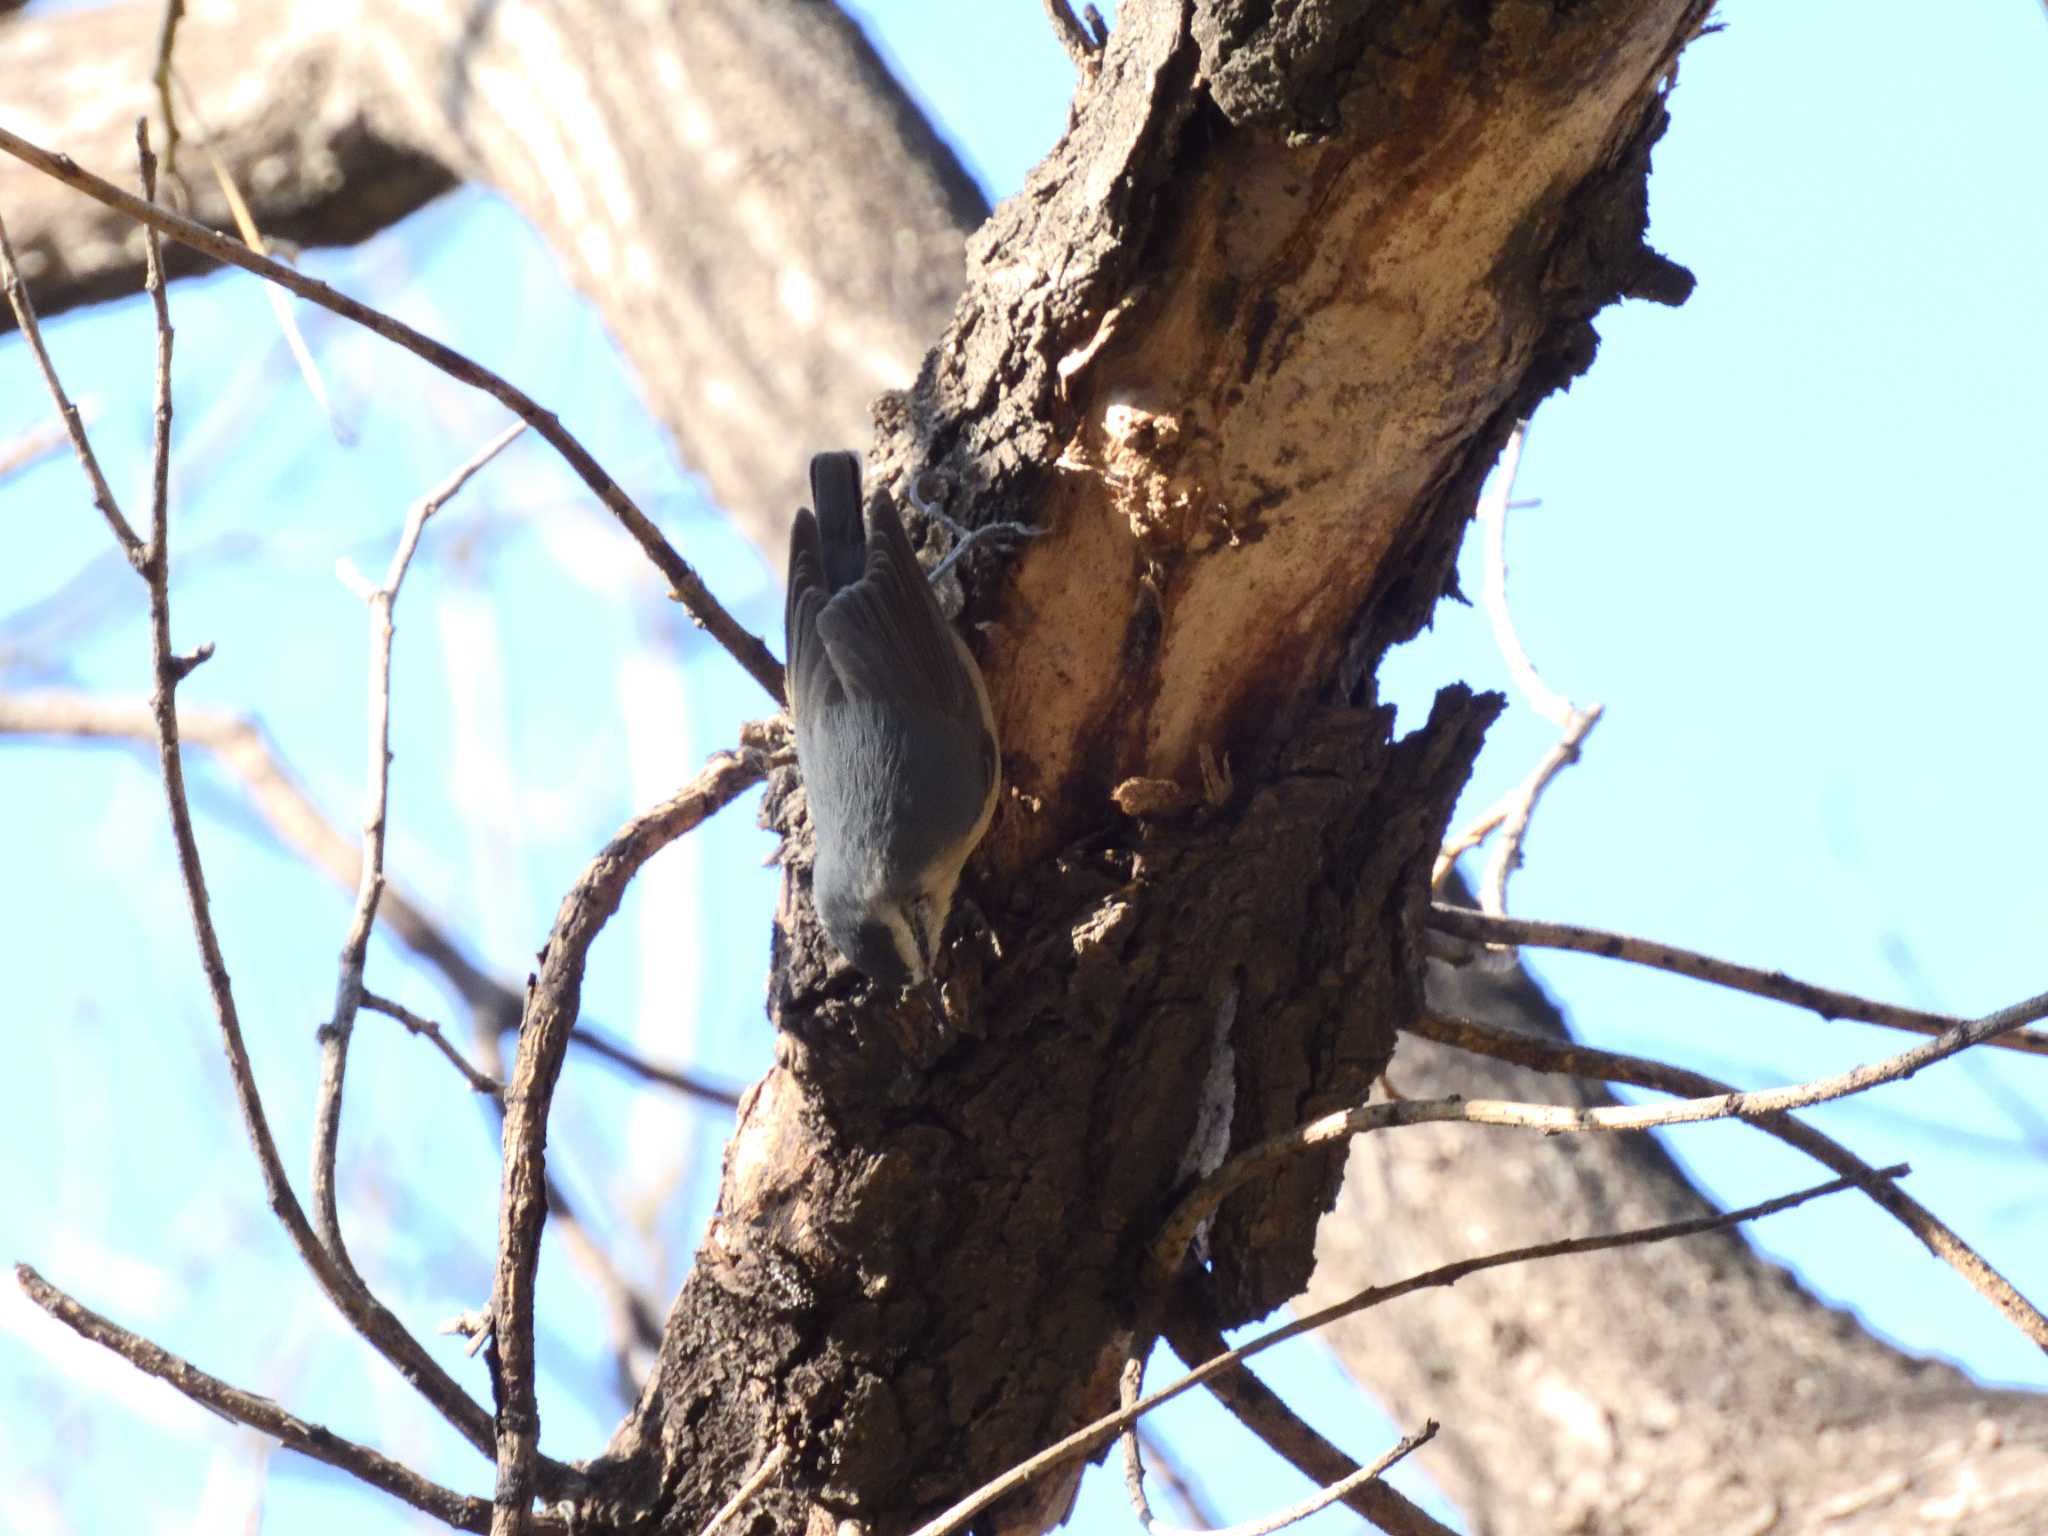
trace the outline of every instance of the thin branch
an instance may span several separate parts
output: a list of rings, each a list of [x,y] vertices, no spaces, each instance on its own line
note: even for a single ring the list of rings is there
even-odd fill
[[[502,1082],[475,1067],[447,1037],[439,1025],[380,995],[365,989],[360,1000],[362,1009],[392,1018],[414,1035],[428,1039],[465,1079],[473,1090],[502,1105],[504,1090]]]
[[[1556,775],[1579,758],[1581,746],[1604,712],[1598,703],[1580,709],[1548,686],[1530,660],[1515,629],[1507,597],[1506,522],[1528,423],[1520,420],[1511,433],[1487,495],[1480,500],[1476,513],[1484,532],[1483,601],[1498,648],[1518,689],[1533,709],[1560,729],[1559,739],[1525,779],[1440,852],[1433,874],[1432,889],[1441,884],[1458,856],[1498,829],[1501,835],[1478,889],[1481,907],[1488,912],[1504,912],[1508,880],[1522,862],[1522,849],[1537,803]]]
[[[630,1398],[637,1385],[631,1359],[633,1351],[659,1348],[661,1322],[650,1300],[624,1276],[610,1255],[581,1220],[565,1191],[550,1177],[547,1190],[549,1216],[571,1260],[582,1270],[603,1297],[611,1323],[624,1396]],[[475,1090],[488,1098],[497,1112],[501,1135],[506,1093],[501,1080],[475,1067],[452,1043],[438,1024],[366,989],[361,996],[361,1009],[391,1017],[413,1034],[428,1039]],[[474,1346],[480,1348],[489,1327],[479,1323]]]
[[[1368,1308],[1426,1289],[1447,1286],[1471,1274],[1517,1263],[1657,1242],[1736,1226],[1856,1186],[1857,1180],[1839,1179],[1738,1210],[1596,1236],[1558,1240],[1457,1261],[1385,1286],[1373,1287],[1274,1329],[1239,1347],[1207,1360],[1165,1388],[1089,1423],[986,1483],[913,1532],[911,1536],[950,1536],[984,1509],[1053,1468],[1093,1454],[1152,1409],[1286,1341]],[[1878,1177],[1897,1177],[1907,1171],[1902,1167],[1879,1171]]]
[[[740,1097],[737,1091],[704,1080],[682,1070],[650,1061],[592,1026],[579,1022],[572,1031],[571,1042],[597,1058],[607,1061],[639,1079],[669,1087],[688,1096],[735,1109]]]
[[[1427,921],[1431,928],[1470,942],[1505,946],[1523,945],[1570,950],[1660,969],[1809,1010],[1828,1020],[1854,1020],[1935,1037],[1965,1022],[1958,1017],[1891,1004],[1817,986],[1776,971],[1767,971],[1650,940],[1588,927],[1487,914],[1451,904],[1432,903]],[[2022,1030],[1999,1036],[1987,1044],[2037,1055],[2048,1055],[2048,1033]]]
[[[165,0],[164,12],[160,26],[151,80],[157,92],[165,133],[163,156],[165,174],[178,182],[180,191],[185,190],[177,168],[177,152],[181,139],[172,99],[172,61],[177,29],[185,14],[184,0]],[[188,193],[185,198],[186,207],[191,205]]]
[[[1973,1021],[1963,1021],[1939,1038],[1877,1062],[1802,1084],[1752,1092],[1729,1091],[1663,1105],[1580,1108],[1494,1100],[1439,1099],[1367,1104],[1336,1112],[1277,1135],[1231,1158],[1193,1188],[1163,1227],[1150,1256],[1159,1276],[1172,1276],[1203,1221],[1236,1189],[1305,1151],[1373,1131],[1423,1123],[1462,1122],[1536,1130],[1544,1133],[1632,1131],[1727,1118],[1750,1121],[1860,1093],[1880,1084],[1904,1080],[1932,1064],[2048,1014],[2048,992]]]
[[[700,1536],[714,1536],[764,1486],[786,1461],[789,1453],[786,1445],[779,1444],[770,1450],[757,1468],[703,1527]]]
[[[355,1273],[340,1227],[335,1172],[348,1052],[356,1015],[362,1001],[364,965],[383,887],[391,757],[389,724],[394,613],[401,586],[429,519],[526,428],[516,421],[474,454],[411,508],[381,587],[365,594],[368,617],[367,755],[362,853],[356,898],[340,958],[333,1016],[320,1032],[323,1062],[316,1106],[312,1186],[317,1232],[340,1268]]]
[[[438,1485],[389,1457],[297,1416],[268,1398],[237,1388],[82,1305],[26,1264],[15,1265],[16,1282],[32,1302],[82,1338],[99,1345],[211,1411],[277,1439],[284,1447],[348,1473],[454,1528],[479,1533],[487,1531],[490,1509],[487,1502]],[[565,1531],[565,1523],[551,1518],[537,1523],[538,1530]]]
[[[1359,1465],[1302,1419],[1248,1367],[1239,1367],[1217,1374],[1206,1382],[1209,1391],[1237,1420],[1313,1482],[1324,1485],[1349,1478]],[[1388,1483],[1372,1479],[1352,1488],[1341,1501],[1389,1536],[1457,1536],[1454,1532]],[[1198,1362],[1228,1353],[1230,1346],[1182,1287],[1165,1313],[1163,1334],[1181,1360]]]
[[[556,417],[502,377],[409,326],[275,260],[259,256],[234,239],[137,198],[79,166],[69,155],[47,150],[0,127],[0,148],[101,203],[215,259],[251,271],[401,346],[461,382],[491,395],[548,441],[621,524],[668,581],[671,595],[778,703],[783,700],[782,668],[761,640],[746,631],[713,596],[697,574],[628,495]]]
[[[1192,1477],[1180,1464],[1169,1446],[1157,1436],[1135,1426],[1130,1433],[1135,1437],[1143,1462],[1190,1521],[1200,1528],[1215,1529],[1221,1522],[1208,1506]]]
[[[361,849],[328,821],[281,760],[261,728],[251,721],[217,711],[180,711],[180,734],[186,743],[207,748],[239,779],[274,836],[338,882],[354,889],[361,878]],[[382,926],[442,977],[469,1008],[485,1022],[487,1033],[516,1028],[522,1003],[519,994],[476,968],[444,926],[388,882],[377,910]],[[154,721],[145,705],[55,690],[0,695],[0,735],[46,736],[75,739],[155,741]],[[736,1107],[739,1095],[735,1089],[647,1059],[590,1025],[578,1022],[571,1044],[648,1081],[726,1108]],[[760,739],[776,761],[787,751],[786,744],[751,725],[742,732]]]
[[[1421,1430],[1406,1437],[1371,1465],[1363,1466],[1289,1506],[1252,1521],[1198,1533],[1160,1521],[1153,1513],[1144,1490],[1144,1468],[1136,1425],[1127,1426],[1122,1435],[1126,1491],[1138,1523],[1148,1536],[1269,1536],[1307,1518],[1375,1478],[1435,1436],[1439,1427],[1435,1421],[1427,1421]],[[1129,1359],[1119,1381],[1122,1406],[1128,1410],[1142,1395],[1144,1363],[1140,1356]]]
[[[209,651],[182,658],[172,651],[170,638],[167,479],[170,331],[154,232],[144,236],[158,318],[157,419],[152,537],[147,547],[136,543],[136,563],[148,586],[154,686],[150,704],[177,860],[205,976],[244,1124],[264,1183],[267,1201],[325,1294],[360,1333],[479,1450],[489,1456],[495,1446],[490,1419],[374,1296],[337,1267],[318,1239],[284,1172],[258,1091],[211,912],[186,791],[174,694],[177,684]],[[145,186],[152,182],[154,165],[147,146],[146,122],[137,123]],[[581,1474],[550,1466],[549,1477],[556,1485],[573,1485]]]
[[[1701,1098],[1735,1091],[1712,1077],[1656,1061],[1555,1040],[1496,1025],[1427,1012],[1406,1031],[1434,1041],[1536,1071],[1633,1085],[1676,1095]],[[1870,1199],[1902,1223],[1934,1255],[1952,1267],[2038,1346],[2048,1351],[2048,1319],[1980,1254],[1932,1212],[1891,1182],[1866,1184]],[[1752,1122],[1759,1128],[1846,1177],[1868,1174],[1869,1165],[1826,1135],[1788,1114],[1764,1115]]]
[[[552,1099],[577,1013],[587,950],[619,904],[631,879],[655,853],[705,820],[766,776],[770,756],[758,748],[719,754],[679,794],[630,821],[594,859],[564,898],[543,953],[540,976],[530,984],[507,1101],[498,1265],[490,1305],[502,1382],[497,1419],[493,1536],[512,1536],[525,1529],[532,1499],[539,1427],[534,1374],[534,1299],[540,1235],[547,1215],[545,1140]]]
[[[130,564],[140,571],[146,556],[141,541],[121,512],[89,442],[79,410],[65,392],[41,336],[39,324],[7,233],[4,218],[0,218],[0,284],[63,423],[64,429],[89,480],[93,498]]]

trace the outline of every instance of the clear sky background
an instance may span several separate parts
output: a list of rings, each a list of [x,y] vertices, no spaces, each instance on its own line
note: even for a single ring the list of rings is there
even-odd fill
[[[1521,635],[1551,684],[1608,716],[1543,804],[1512,902],[1517,912],[1621,928],[1920,1006],[1977,1013],[2048,986],[2042,577],[2048,550],[2042,475],[2048,27],[2034,1],[1927,8],[1740,0],[1687,56],[1652,182],[1653,242],[1701,279],[1686,307],[1610,309],[1597,366],[1536,416],[1508,540]],[[96,1306],[232,1380],[479,1493],[489,1471],[334,1319],[268,1214],[235,1114],[176,881],[152,753],[0,741],[0,953],[11,981],[9,1110],[0,1120],[0,1258],[28,1260]],[[398,611],[391,875],[516,982],[582,862],[631,810],[663,795],[762,706],[757,691],[665,605],[642,560],[542,446],[521,442],[433,524]],[[365,613],[333,573],[337,555],[381,571],[408,504],[498,428],[498,408],[316,310],[300,314],[355,443],[339,444],[299,383],[255,283],[229,275],[177,285],[176,637],[220,648],[180,693],[183,706],[253,713],[338,825],[359,820]],[[401,1532],[433,1523],[210,1416],[56,1329],[0,1285],[0,1529],[22,1532]],[[522,221],[488,196],[461,192],[358,250],[311,253],[310,270],[474,354],[556,408],[755,630],[780,636],[774,578],[721,521],[640,406],[614,347]],[[486,1115],[428,1048],[366,1017],[352,1056],[342,1199],[353,1251],[386,1300],[420,1333],[487,1294],[496,1223],[496,1151]],[[594,952],[587,1013],[657,1056],[742,1084],[770,1060],[761,1004],[774,881],[749,802],[661,857]],[[2004,1053],[1950,1064],[1813,1118],[1873,1162],[1911,1161],[1911,1188],[2036,1298],[2048,1294],[2048,1063]],[[303,1178],[316,1074],[315,1024],[328,1013],[349,897],[273,845],[231,781],[192,753],[201,847],[256,1066],[288,1165]],[[64,458],[0,485],[0,685],[140,697],[148,676],[142,597]],[[702,1229],[727,1120],[572,1059],[554,1121],[552,1165],[637,1278],[671,1296]],[[1072,74],[1036,6],[879,2],[854,10],[993,196],[1009,194],[1063,127]],[[1896,1051],[1904,1040],[1590,959],[1532,957],[1585,1038],[1764,1087]],[[2048,1361],[1886,1217],[1838,1198],[1757,1227],[1762,1247],[1902,1347],[1952,1358],[1987,1380],[2048,1386]],[[146,507],[150,320],[135,301],[57,320],[46,329],[69,388],[100,403],[94,439],[127,506]],[[563,1457],[597,1450],[619,1413],[602,1310],[553,1244],[541,1273],[545,1443]],[[1223,1518],[1246,1518],[1302,1486],[1202,1403],[1161,1421]],[[1407,727],[1446,680],[1505,686],[1482,616],[1450,604],[1383,675]],[[1760,1134],[1700,1126],[1667,1142],[1718,1200],[1744,1202],[1813,1180],[1811,1166]],[[1266,1371],[1352,1451],[1372,1455],[1395,1435],[1308,1342]],[[1546,750],[1551,729],[1521,708],[1496,727],[1460,816],[1488,803]],[[370,983],[463,1032],[458,999],[381,939]],[[47,415],[23,347],[0,340],[0,441]],[[1130,1529],[1115,1482],[1094,1474],[1075,1528]],[[1544,1143],[1488,1138],[1486,1156],[1544,1156]],[[459,1376],[485,1397],[483,1371],[442,1344]]]

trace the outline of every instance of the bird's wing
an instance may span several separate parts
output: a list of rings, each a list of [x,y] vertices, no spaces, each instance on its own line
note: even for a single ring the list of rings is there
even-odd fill
[[[793,523],[789,556],[785,619],[789,703],[798,718],[810,718],[816,710],[835,701],[842,693],[817,623],[829,600],[818,521],[809,510],[799,510]]]
[[[980,702],[955,639],[891,504],[878,502],[870,518],[863,573],[859,581],[834,593],[815,624],[831,659],[831,665],[849,695],[928,708],[963,723],[980,724]]]

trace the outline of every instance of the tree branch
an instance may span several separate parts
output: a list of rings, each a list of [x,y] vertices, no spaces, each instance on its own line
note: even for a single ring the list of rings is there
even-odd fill
[[[33,305],[23,282],[4,219],[0,217],[0,286],[24,335],[75,452],[90,482],[94,500],[130,564],[140,569],[144,554],[142,543],[121,512],[88,440],[79,410],[62,387],[44,343]],[[39,450],[29,449],[11,461],[9,469],[17,467]]]
[[[1209,1391],[1238,1421],[1316,1484],[1330,1484],[1349,1477],[1359,1465],[1302,1419],[1248,1367],[1219,1372],[1205,1383]],[[1454,1532],[1391,1485],[1375,1479],[1354,1488],[1343,1497],[1343,1502],[1390,1536],[1457,1536]],[[1161,1333],[1183,1362],[1198,1362],[1229,1353],[1229,1343],[1206,1317],[1183,1283],[1166,1309]]]
[[[937,1517],[916,1529],[912,1536],[951,1536],[981,1511],[1052,1468],[1092,1454],[1155,1407],[1277,1345],[1355,1313],[1425,1289],[1451,1285],[1471,1274],[1519,1263],[1662,1241],[1734,1226],[1857,1186],[1858,1180],[1839,1179],[1734,1211],[1598,1236],[1557,1240],[1450,1263],[1385,1286],[1374,1286],[1268,1332],[1242,1346],[1205,1361],[1165,1388],[1093,1421],[978,1488]],[[1908,1171],[1903,1165],[1878,1171],[1876,1177],[1895,1178]]]
[[[1135,1516],[1146,1536],[1268,1536],[1299,1522],[1347,1496],[1435,1437],[1440,1426],[1429,1420],[1421,1430],[1404,1438],[1370,1465],[1360,1467],[1289,1506],[1253,1520],[1199,1534],[1156,1519],[1144,1490],[1144,1468],[1136,1425],[1127,1426],[1121,1436],[1124,1456],[1126,1491]],[[1143,1359],[1133,1356],[1120,1377],[1120,1397],[1126,1410],[1136,1403],[1143,1392]]]
[[[46,150],[0,126],[0,149],[154,230],[219,260],[256,274],[395,343],[454,378],[497,399],[548,442],[617,519],[670,584],[670,594],[778,703],[782,698],[781,667],[763,643],[732,618],[699,577],[622,488],[557,417],[499,375],[411,327],[277,261],[259,255],[225,235],[136,198],[76,164],[68,155]]]
[[[1571,1043],[1562,1043],[1519,1031],[1431,1011],[1423,1014],[1406,1029],[1417,1036],[1536,1071],[1624,1083],[1697,1099],[1737,1092],[1729,1086],[1705,1075],[1655,1061]],[[2048,1320],[1998,1271],[1932,1212],[1890,1181],[1865,1185],[1872,1200],[1907,1227],[1934,1255],[1950,1265],[2040,1347],[2048,1350]],[[1828,1136],[1785,1113],[1756,1117],[1755,1126],[1845,1176],[1858,1177],[1869,1172],[1869,1165]]]
[[[427,521],[526,428],[517,422],[479,450],[411,508],[381,587],[360,590],[368,610],[367,752],[363,838],[357,894],[341,953],[333,1016],[321,1030],[322,1062],[316,1109],[312,1183],[316,1229],[338,1266],[354,1274],[339,1220],[335,1173],[348,1051],[357,1012],[362,1004],[365,959],[384,885],[384,863],[389,797],[391,671],[395,605]],[[352,566],[343,565],[344,574],[355,575]]]
[[[82,1305],[26,1264],[15,1265],[16,1282],[32,1302],[81,1337],[103,1347],[217,1414],[273,1437],[289,1449],[348,1473],[461,1531],[487,1532],[490,1508],[484,1500],[466,1496],[427,1480],[401,1463],[295,1415],[272,1400],[235,1387]],[[567,1527],[551,1518],[536,1521],[536,1531],[563,1532]]]
[[[1767,971],[1653,941],[1588,927],[1485,913],[1438,901],[1430,907],[1428,925],[1435,930],[1478,944],[1523,945],[1571,950],[1663,970],[1803,1008],[1829,1020],[1842,1019],[1868,1023],[1940,1037],[1966,1023],[1960,1017],[1909,1008],[1820,987],[1776,971]],[[1992,1046],[2048,1056],[2048,1033],[2016,1029],[1983,1042]]]
[[[498,1354],[501,1388],[496,1441],[497,1480],[492,1527],[494,1536],[509,1536],[525,1529],[533,1495],[539,1426],[534,1379],[533,1305],[540,1234],[547,1215],[545,1147],[547,1120],[571,1029],[578,1011],[587,949],[617,908],[630,881],[648,859],[760,781],[768,769],[768,755],[756,747],[715,757],[691,784],[664,803],[634,818],[599,853],[565,897],[545,947],[539,979],[530,984],[507,1106],[498,1262],[490,1309]]]
[[[238,778],[275,836],[339,883],[354,888],[361,878],[361,850],[332,825],[299,784],[256,723],[226,713],[194,710],[179,712],[181,739],[209,750]],[[378,910],[384,927],[443,977],[490,1034],[516,1027],[521,1007],[520,995],[480,970],[437,918],[428,915],[400,889],[386,883]],[[146,706],[62,691],[42,691],[20,694],[0,693],[0,734],[155,742],[154,722]],[[572,1044],[641,1078],[726,1109],[738,1105],[737,1090],[645,1058],[590,1025],[579,1022],[572,1034]],[[763,725],[749,728],[772,755],[787,756],[787,744]],[[440,1032],[423,1021],[415,1033]]]
[[[1665,1105],[1576,1108],[1508,1101],[1448,1099],[1365,1104],[1321,1118],[1274,1137],[1235,1156],[1197,1184],[1165,1224],[1151,1254],[1156,1275],[1172,1276],[1203,1221],[1235,1190],[1306,1151],[1375,1130],[1427,1123],[1462,1122],[1537,1130],[1544,1133],[1629,1131],[1727,1118],[1752,1120],[1860,1093],[1880,1084],[1903,1080],[1939,1061],[2048,1014],[2048,992],[1972,1021],[1961,1021],[1939,1038],[1883,1060],[1802,1084],[1753,1092],[1729,1091]]]

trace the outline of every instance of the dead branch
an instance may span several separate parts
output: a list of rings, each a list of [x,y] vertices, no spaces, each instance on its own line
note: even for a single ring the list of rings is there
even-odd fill
[[[26,1264],[15,1265],[16,1282],[32,1302],[81,1337],[103,1347],[217,1414],[278,1439],[285,1447],[350,1474],[457,1529],[480,1533],[488,1530],[489,1504],[429,1481],[401,1463],[295,1415],[271,1399],[237,1388],[82,1305]],[[564,1523],[550,1518],[536,1521],[536,1531],[565,1531]]]
[[[1359,1464],[1297,1415],[1282,1398],[1245,1366],[1218,1373],[1206,1382],[1208,1390],[1238,1421],[1316,1484],[1330,1484],[1350,1477]],[[1344,1494],[1342,1501],[1389,1536],[1456,1536],[1453,1531],[1388,1483],[1372,1479]],[[1165,1311],[1161,1332],[1183,1362],[1198,1362],[1229,1353],[1230,1346],[1183,1286]]]
[[[0,218],[0,284],[64,425],[64,429],[88,477],[95,502],[131,565],[140,570],[143,554],[141,541],[123,516],[92,449],[79,410],[62,387],[40,333],[40,327],[7,234],[4,218]]]
[[[157,325],[157,397],[151,536],[146,546],[136,540],[131,557],[148,588],[154,685],[150,705],[177,860],[202,964],[244,1125],[265,1184],[267,1201],[325,1294],[356,1329],[460,1432],[488,1457],[494,1447],[490,1419],[366,1287],[336,1264],[319,1241],[284,1172],[255,1080],[212,916],[186,792],[175,698],[176,685],[210,654],[210,646],[181,657],[171,647],[168,540],[168,448],[171,413],[169,363],[172,339],[154,230],[145,235]],[[144,123],[137,123],[145,189],[152,187],[154,170]],[[547,1472],[552,1486],[575,1486],[581,1475],[552,1465]],[[76,439],[82,463],[93,462],[81,429]],[[131,529],[122,541],[125,551],[134,537]],[[126,524],[115,524],[117,540]]]
[[[1730,1086],[1705,1075],[1652,1060],[1554,1040],[1487,1023],[1430,1012],[1408,1025],[1408,1033],[1533,1070],[1633,1085],[1697,1099],[1735,1092]],[[1929,1210],[1890,1181],[1865,1184],[1869,1198],[1902,1223],[1934,1255],[1947,1263],[2039,1346],[2048,1350],[2048,1319],[1977,1251]],[[1843,1175],[1854,1177],[1869,1173],[1869,1165],[1826,1135],[1785,1113],[1758,1117],[1755,1126]]]
[[[257,274],[401,346],[461,382],[491,395],[548,441],[622,525],[669,583],[671,596],[778,702],[782,700],[782,669],[764,644],[734,619],[634,501],[557,417],[509,382],[460,353],[393,318],[209,228],[137,198],[77,165],[68,155],[46,150],[0,127],[0,149],[119,212],[214,259]]]
[[[592,861],[564,899],[544,950],[540,977],[530,985],[507,1102],[498,1263],[490,1308],[498,1355],[501,1390],[497,1423],[493,1536],[511,1536],[525,1529],[534,1491],[539,1419],[535,1397],[533,1311],[540,1234],[547,1215],[545,1148],[547,1120],[579,1000],[588,947],[617,908],[631,879],[653,854],[709,817],[765,777],[770,759],[755,746],[716,756],[678,795],[630,821]]]
[[[490,441],[411,508],[381,586],[371,590],[351,565],[342,567],[368,608],[367,750],[363,838],[357,894],[341,953],[333,1016],[321,1030],[322,1066],[316,1108],[312,1183],[316,1228],[338,1266],[354,1274],[339,1222],[335,1172],[348,1052],[356,1015],[362,1003],[365,959],[383,889],[391,756],[389,727],[394,614],[399,592],[429,519],[526,428],[517,422]]]
[[[1972,1021],[1962,1021],[1939,1038],[1880,1061],[1806,1083],[1753,1092],[1728,1091],[1665,1105],[1578,1108],[1507,1101],[1447,1099],[1368,1104],[1327,1115],[1241,1152],[1198,1183],[1165,1224],[1151,1254],[1156,1276],[1173,1275],[1202,1223],[1238,1187],[1310,1149],[1372,1131],[1425,1123],[1462,1122],[1528,1129],[1545,1133],[1629,1131],[1727,1118],[1752,1120],[1864,1092],[1879,1084],[1903,1080],[1938,1061],[2048,1015],[2048,992]]]
[[[242,782],[258,812],[278,839],[341,884],[355,888],[361,878],[361,849],[329,822],[282,761],[261,728],[252,721],[216,711],[189,710],[179,714],[182,741],[207,748]],[[384,927],[444,978],[491,1034],[516,1026],[521,1004],[519,994],[479,970],[439,920],[430,916],[401,890],[387,883],[377,911]],[[155,725],[147,706],[65,691],[48,690],[19,694],[0,693],[0,734],[155,742]],[[595,1027],[578,1022],[571,1043],[639,1077],[727,1109],[738,1105],[737,1091],[671,1066],[649,1061]],[[786,743],[749,727],[770,753],[786,751]]]
[[[1156,1519],[1144,1490],[1144,1468],[1136,1425],[1127,1426],[1122,1435],[1126,1489],[1135,1517],[1147,1536],[1269,1536],[1311,1516],[1377,1476],[1435,1437],[1439,1427],[1433,1419],[1417,1432],[1404,1438],[1369,1466],[1361,1466],[1343,1478],[1317,1490],[1293,1504],[1254,1520],[1198,1534]],[[1142,1396],[1144,1364],[1140,1356],[1129,1359],[1120,1379],[1120,1397],[1126,1410]]]
[[[1828,1020],[1843,1019],[1879,1025],[1938,1037],[1966,1022],[1957,1016],[1930,1012],[1874,1000],[1814,985],[1777,971],[1767,971],[1650,940],[1582,926],[1495,915],[1441,902],[1432,904],[1427,923],[1437,931],[1475,943],[1506,946],[1525,945],[1570,950],[1664,970],[1807,1009]],[[2048,1032],[2016,1030],[1983,1042],[2001,1048],[2048,1056]]]
[[[1546,684],[1528,656],[1515,628],[1507,597],[1506,522],[1528,422],[1519,420],[1509,437],[1488,492],[1479,500],[1475,514],[1484,532],[1483,602],[1497,645],[1514,682],[1530,707],[1560,729],[1559,739],[1529,774],[1440,851],[1432,873],[1432,890],[1440,886],[1459,856],[1498,830],[1501,836],[1478,890],[1483,910],[1504,913],[1508,880],[1522,862],[1522,848],[1539,799],[1559,772],[1578,760],[1582,743],[1604,713],[1601,704],[1577,707]]]

